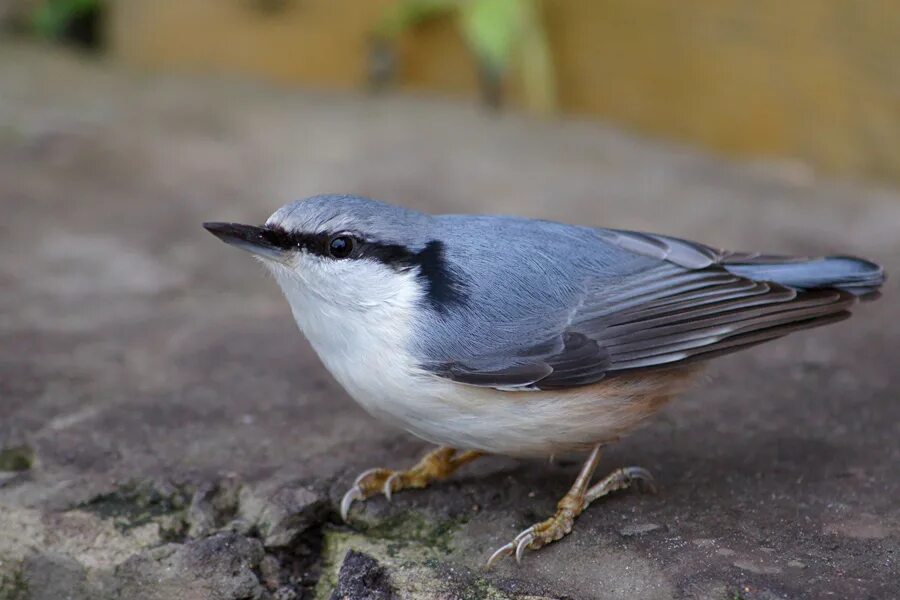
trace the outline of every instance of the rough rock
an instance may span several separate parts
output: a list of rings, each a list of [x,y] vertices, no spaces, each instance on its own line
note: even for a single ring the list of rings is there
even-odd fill
[[[263,486],[259,488],[244,488],[240,494],[238,516],[245,523],[250,523],[256,530],[267,548],[285,548],[295,544],[298,537],[302,535],[311,527],[322,524],[332,509],[330,503],[320,494],[300,484],[279,482],[274,486]]]
[[[240,484],[234,477],[219,481],[211,482],[204,482],[193,494],[186,516],[189,536],[195,538],[203,537],[228,525],[237,514],[239,506],[239,495],[242,489]]]
[[[567,539],[485,573],[483,563],[493,550],[550,512],[577,472],[578,460],[563,456],[554,463],[486,457],[439,486],[355,505],[346,526],[335,519],[337,503],[358,472],[371,467],[412,465],[427,445],[371,419],[334,383],[300,335],[276,286],[251,259],[211,238],[199,225],[206,220],[261,221],[277,206],[296,197],[331,191],[359,192],[430,211],[506,213],[675,234],[726,247],[806,254],[851,253],[882,261],[890,273],[900,270],[900,193],[866,183],[821,179],[811,170],[779,163],[735,164],[681,146],[650,141],[593,123],[487,115],[473,107],[418,98],[364,98],[270,88],[227,80],[132,73],[41,49],[0,44],[0,571],[0,600],[63,597],[119,600],[137,598],[329,598],[339,586],[348,551],[371,557],[399,597],[604,599],[898,597],[900,450],[898,278],[889,278],[882,301],[861,306],[852,320],[790,337],[713,363],[704,382],[605,453],[601,469],[640,464],[655,473],[660,494],[617,493],[589,507]],[[620,535],[649,522],[660,528],[640,535]],[[346,586],[357,580],[352,560],[343,571]]]
[[[330,600],[392,600],[397,597],[391,586],[385,569],[372,557],[351,549],[345,556],[338,575],[338,580]]]
[[[170,545],[153,549],[130,558],[117,568],[114,575],[117,597],[138,600],[170,600],[174,598],[188,598],[224,600],[254,600],[262,598],[268,594],[256,574],[264,555],[263,547],[259,541],[234,534],[223,533],[177,545]]]

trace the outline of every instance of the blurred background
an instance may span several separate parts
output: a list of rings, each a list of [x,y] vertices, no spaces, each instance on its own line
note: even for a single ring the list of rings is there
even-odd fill
[[[896,598],[900,531],[900,401],[900,311],[900,1],[879,0],[0,0],[0,599],[324,599],[340,579],[347,548],[365,551],[405,590],[432,590],[398,597],[667,599]],[[525,560],[485,574],[481,565],[497,545],[550,511],[575,475],[576,462],[551,466],[492,457],[441,486],[356,508],[353,528],[337,524],[337,505],[356,473],[370,467],[413,464],[426,444],[369,418],[333,381],[294,326],[288,305],[258,264],[203,232],[202,221],[263,222],[280,204],[330,191],[362,194],[430,212],[503,213],[670,234],[725,248],[805,255],[857,254],[884,264],[889,275],[882,300],[860,307],[855,318],[712,362],[706,382],[604,454],[607,467],[640,464],[655,473],[663,492],[653,497],[624,493],[584,513],[571,537]]]
[[[738,0],[600,0],[243,0],[1,0],[0,24],[7,30],[68,44],[137,68],[186,73],[228,73],[313,89],[350,90],[395,88],[458,98],[480,98],[487,107],[598,118],[653,135],[692,142],[737,156],[792,158],[829,173],[900,181],[900,4],[882,0],[764,0],[750,3]]]

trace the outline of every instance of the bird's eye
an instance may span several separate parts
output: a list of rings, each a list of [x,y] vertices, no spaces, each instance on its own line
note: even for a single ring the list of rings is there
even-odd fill
[[[339,235],[332,238],[329,243],[328,248],[330,256],[339,259],[347,258],[352,252],[355,246],[355,242],[354,238],[348,235]]]

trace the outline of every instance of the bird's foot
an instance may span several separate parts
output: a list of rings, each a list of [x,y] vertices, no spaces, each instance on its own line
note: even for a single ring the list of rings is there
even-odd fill
[[[520,563],[526,549],[534,550],[562,538],[572,530],[575,520],[585,508],[585,500],[583,492],[574,494],[569,492],[558,502],[556,514],[552,517],[542,522],[532,525],[521,532],[511,541],[494,552],[488,560],[486,566],[490,567],[501,558],[508,555],[514,555],[517,562]]]
[[[636,485],[643,491],[655,492],[656,488],[652,475],[645,469],[638,467],[627,467],[618,469],[593,486],[586,490],[576,484],[559,502],[554,516],[542,522],[532,525],[521,532],[510,542],[496,550],[487,561],[486,567],[489,568],[503,557],[513,555],[520,564],[526,550],[536,550],[562,538],[572,531],[576,518],[595,500],[617,490],[621,490]]]
[[[481,456],[481,452],[469,451],[458,453],[454,448],[442,447],[429,452],[413,467],[404,471],[397,471],[381,468],[375,468],[365,471],[358,476],[349,491],[343,496],[340,507],[341,518],[346,521],[353,501],[362,500],[381,493],[390,501],[393,493],[406,489],[419,489],[427,487],[432,482],[447,478],[459,468]]]

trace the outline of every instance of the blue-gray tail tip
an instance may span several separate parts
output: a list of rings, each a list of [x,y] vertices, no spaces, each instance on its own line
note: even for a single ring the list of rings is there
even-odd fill
[[[851,293],[865,300],[875,299],[880,295],[879,290],[886,278],[884,270],[880,265],[868,260],[850,256],[835,256],[812,259],[806,259],[783,257],[755,257],[746,261],[736,256],[733,262],[726,260],[723,265],[731,273],[754,280],[773,282],[786,286],[799,289],[814,289],[833,288]]]

